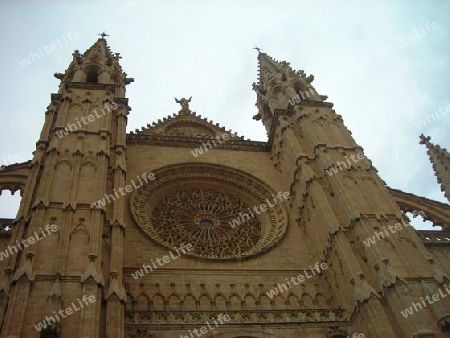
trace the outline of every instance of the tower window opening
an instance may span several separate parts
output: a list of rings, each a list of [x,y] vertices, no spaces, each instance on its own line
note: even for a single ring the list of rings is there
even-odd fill
[[[87,78],[86,82],[94,83],[98,83],[98,77],[99,75],[97,70],[95,69],[90,69],[87,73]]]

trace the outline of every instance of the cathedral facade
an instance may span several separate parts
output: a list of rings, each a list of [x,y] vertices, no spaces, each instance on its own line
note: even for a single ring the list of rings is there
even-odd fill
[[[126,129],[130,109],[124,88],[134,81],[121,69],[119,53],[112,53],[103,36],[83,54],[76,50],[66,72],[54,74],[61,82],[57,93],[52,95],[32,160],[7,166],[0,173],[0,190],[20,191],[22,198],[16,219],[1,219],[0,246],[0,337],[90,337],[127,338],[218,337],[228,338],[367,337],[450,337],[450,205],[387,187],[330,103],[311,84],[314,78],[258,51],[259,79],[253,84],[258,112],[253,118],[265,126],[268,142],[249,141],[192,111],[193,98],[176,98],[180,111],[127,134]],[[422,135],[420,143],[424,144],[446,197],[450,200],[450,154]],[[442,227],[440,231],[417,231],[409,224],[408,211]]]

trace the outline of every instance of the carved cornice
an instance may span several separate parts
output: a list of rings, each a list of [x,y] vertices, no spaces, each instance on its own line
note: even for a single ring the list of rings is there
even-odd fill
[[[295,310],[281,310],[263,311],[251,310],[229,311],[125,311],[125,322],[127,329],[131,328],[135,325],[145,326],[154,328],[168,326],[172,327],[202,326],[208,321],[214,327],[214,321],[220,313],[230,316],[231,320],[220,326],[223,327],[246,324],[250,324],[259,325],[263,324],[268,326],[272,325],[283,324],[283,326],[305,324],[309,324],[320,325],[320,322],[327,326],[331,323],[347,323],[350,319],[346,310],[342,309],[299,309]]]
[[[214,139],[177,136],[152,135],[136,134],[127,134],[127,144],[143,144],[164,146],[181,147],[190,148],[194,149],[202,146],[202,143],[206,143],[215,140],[216,148],[219,149],[228,149],[240,151],[255,151],[266,152],[270,151],[269,145],[267,142],[240,140],[229,140],[225,141],[221,144]]]
[[[2,167],[2,169],[0,172],[1,173],[6,173],[6,172],[10,173],[15,174],[17,169],[24,169],[28,168],[31,163],[31,160],[28,160],[28,161],[20,163],[17,163],[9,165]]]
[[[417,232],[419,237],[424,245],[428,247],[445,246],[449,246],[450,248],[450,232],[449,230],[445,231],[438,231],[422,230],[418,230]]]
[[[114,101],[115,102],[119,104],[123,104],[125,107],[129,107],[128,106],[129,99],[127,98],[115,98]],[[130,109],[131,111],[131,108]]]
[[[97,83],[83,82],[66,82],[65,84],[65,88],[66,90],[70,88],[80,89],[95,90],[109,90],[114,93],[115,93],[115,89],[119,87],[119,86],[112,84]]]
[[[52,93],[51,96],[51,100],[52,102],[57,101],[61,101],[63,96],[62,94]]]

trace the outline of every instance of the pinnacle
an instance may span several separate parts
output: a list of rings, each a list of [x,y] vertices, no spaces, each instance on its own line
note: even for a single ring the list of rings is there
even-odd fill
[[[430,141],[431,137],[420,134],[420,144],[424,144],[427,148],[427,152],[438,182],[441,186],[441,191],[444,191],[444,194],[450,202],[450,154],[445,148],[441,148],[439,145],[435,145]]]

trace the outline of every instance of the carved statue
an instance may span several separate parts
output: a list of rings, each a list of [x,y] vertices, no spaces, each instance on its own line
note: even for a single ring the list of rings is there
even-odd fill
[[[266,90],[264,89],[263,88],[263,87],[259,85],[254,82],[252,84],[252,89],[258,94],[262,96],[264,96],[266,94]]]
[[[182,108],[180,111],[186,113],[186,112],[190,112],[189,106],[189,102],[191,102],[192,95],[189,99],[185,99],[184,97],[180,100],[174,97],[176,102],[180,104]]]
[[[127,73],[124,72],[123,75],[123,79],[125,84],[127,85],[133,82],[134,82],[134,78],[129,78],[127,77]]]
[[[79,50],[75,50],[73,54],[72,54],[74,62],[75,60],[77,64],[81,64],[83,59],[82,54],[80,54]]]
[[[314,79],[314,75],[312,74],[310,74],[306,79],[306,80],[308,83],[312,83]]]

